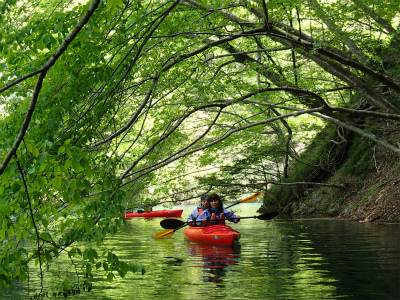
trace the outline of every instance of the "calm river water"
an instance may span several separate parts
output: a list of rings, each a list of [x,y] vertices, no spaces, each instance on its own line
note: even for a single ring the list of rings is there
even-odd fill
[[[119,277],[111,283],[102,279],[96,280],[92,291],[68,297],[70,299],[175,299],[273,299],[361,299],[400,299],[400,225],[382,225],[371,223],[359,223],[354,221],[329,219],[306,219],[298,220],[278,218],[267,221],[253,219],[245,219],[231,226],[242,233],[240,243],[234,247],[219,247],[189,243],[184,240],[183,229],[179,230],[170,238],[163,240],[155,240],[152,235],[164,229],[159,225],[160,219],[147,220],[131,218],[116,236],[110,238],[105,241],[107,247],[114,247],[116,252],[129,262],[145,267],[146,271],[144,275],[131,273],[123,279]],[[32,289],[38,282],[33,278],[29,284],[15,285],[10,290],[0,290],[0,299],[27,299]],[[241,216],[255,216],[260,204],[248,203],[235,206],[231,209]],[[61,273],[71,271],[60,262],[47,272],[50,276],[47,285],[56,286]],[[173,208],[184,208],[183,221],[195,206],[174,206]]]

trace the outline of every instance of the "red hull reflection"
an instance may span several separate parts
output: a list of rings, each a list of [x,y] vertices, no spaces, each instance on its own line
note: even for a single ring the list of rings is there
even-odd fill
[[[192,257],[191,262],[193,262],[192,267],[200,267],[204,268],[204,272],[205,274],[203,280],[206,282],[223,282],[222,278],[229,269],[229,265],[230,266],[237,264],[238,259],[240,255],[240,244],[236,244],[232,246],[212,245],[207,244],[187,243],[189,257]]]

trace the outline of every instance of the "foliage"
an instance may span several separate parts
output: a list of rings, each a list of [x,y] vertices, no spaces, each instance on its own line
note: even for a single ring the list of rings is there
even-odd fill
[[[338,140],[337,127],[329,124],[316,134],[316,135],[308,146],[297,158],[290,167],[290,173],[289,177],[282,181],[283,183],[310,182],[324,182],[328,175],[335,171],[343,161],[337,158],[342,155],[343,148],[338,146],[341,144],[335,141]],[[297,198],[304,193],[303,192],[307,185],[301,185],[293,187],[292,185],[284,186],[286,185],[281,186],[278,184],[270,188],[269,192],[272,197],[282,199],[289,201],[293,198]]]
[[[363,122],[353,122],[354,117],[399,120],[398,94],[400,86],[390,75],[396,68],[392,58],[397,56],[399,38],[396,30],[399,2],[379,3],[374,0],[356,0],[343,2],[292,1],[288,2],[244,1],[164,1],[142,0],[42,1],[8,0],[0,3],[0,111],[1,158],[0,173],[1,255],[0,282],[8,287],[14,280],[26,281],[35,263],[39,269],[39,277],[43,279],[43,270],[64,253],[80,260],[77,276],[85,278],[89,289],[93,268],[107,262],[106,278],[110,280],[117,274],[123,277],[128,271],[139,272],[143,269],[125,263],[112,251],[100,256],[98,248],[106,237],[115,233],[124,221],[120,217],[127,208],[196,198],[205,191],[215,190],[231,198],[256,189],[267,189],[270,183],[286,181],[289,168],[298,161],[304,163],[298,152],[309,144],[325,122],[355,133],[396,153],[400,153],[399,148],[362,127]],[[312,166],[327,158],[322,145],[309,162]],[[54,295],[73,293],[76,289],[61,285]],[[308,171],[307,167],[296,177],[303,178]],[[42,285],[36,295],[46,294]]]
[[[366,140],[359,137],[356,137],[349,149],[348,159],[346,163],[345,172],[348,174],[352,174],[358,176],[361,180],[366,178],[367,174],[371,171],[370,159],[373,154],[373,150],[371,147],[370,143]]]

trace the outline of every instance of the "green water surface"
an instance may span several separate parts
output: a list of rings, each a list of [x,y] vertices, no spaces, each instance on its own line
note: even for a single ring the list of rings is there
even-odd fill
[[[320,219],[295,220],[278,217],[272,220],[264,221],[253,219],[244,220],[231,226],[243,234],[239,244],[232,247],[220,247],[190,243],[184,240],[183,229],[179,230],[170,238],[162,240],[153,239],[153,235],[164,229],[159,225],[160,219],[146,220],[137,218],[129,220],[115,236],[108,238],[105,242],[104,249],[115,248],[115,252],[126,261],[145,268],[146,274],[130,273],[124,278],[117,277],[111,284],[102,275],[104,271],[99,269],[91,291],[67,297],[71,299],[194,299],[340,299],[400,299],[400,266],[399,225],[385,225],[362,223],[348,220]],[[46,272],[45,287],[56,287],[67,273],[72,283],[76,282],[76,271],[65,258],[53,264]],[[1,289],[0,299],[27,299],[39,287],[39,282],[33,274],[38,271],[32,265],[29,283],[15,284],[9,289]],[[253,216],[261,204],[254,203],[246,203],[231,208],[240,216]],[[183,209],[183,221],[195,206],[174,206]]]

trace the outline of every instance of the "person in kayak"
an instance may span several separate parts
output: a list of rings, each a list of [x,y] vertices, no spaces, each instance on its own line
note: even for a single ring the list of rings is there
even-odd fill
[[[196,224],[195,222],[198,216],[206,210],[209,206],[207,199],[208,199],[209,195],[205,194],[201,195],[201,203],[194,209],[192,211],[189,215],[187,221],[190,226],[196,226]]]
[[[209,208],[205,210],[198,216],[196,221],[198,225],[200,221],[203,226],[212,225],[221,225],[225,224],[225,220],[218,221],[221,219],[229,219],[229,221],[236,223],[240,221],[240,216],[236,216],[235,214],[228,210],[223,208],[223,205],[220,196],[216,194],[213,194],[208,197]]]
[[[153,210],[151,205],[145,205],[144,208],[144,212],[151,212]]]

